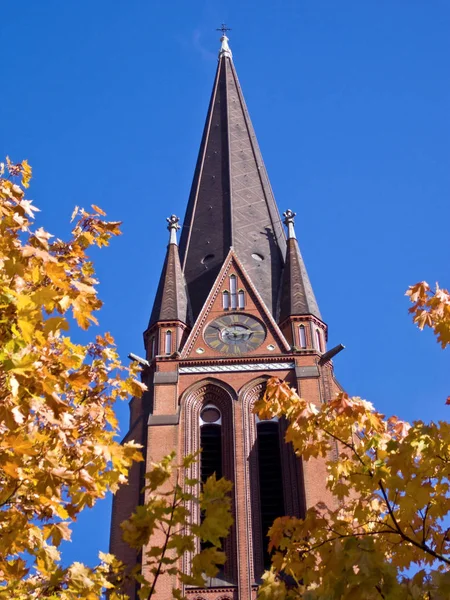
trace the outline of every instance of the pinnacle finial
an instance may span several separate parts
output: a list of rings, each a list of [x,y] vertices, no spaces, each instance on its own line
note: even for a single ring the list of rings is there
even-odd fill
[[[288,229],[288,239],[296,239],[296,236],[294,226],[294,220],[296,215],[297,214],[290,209],[287,209],[283,214],[284,218],[285,216],[284,223]]]
[[[221,43],[221,47],[219,53],[219,58],[222,56],[226,56],[232,59],[232,53],[230,48],[228,44],[229,39],[226,35],[227,31],[231,31],[231,28],[228,28],[225,23],[222,23],[221,27],[216,29],[217,31],[221,31],[222,35],[220,39]]]
[[[180,218],[173,214],[166,219],[168,223],[167,229],[168,229],[170,233],[170,237],[169,244],[173,244],[177,245],[177,237],[176,233],[180,228],[179,222]]]

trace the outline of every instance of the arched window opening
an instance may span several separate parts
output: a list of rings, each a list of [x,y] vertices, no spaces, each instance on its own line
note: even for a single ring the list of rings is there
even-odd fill
[[[217,479],[222,478],[222,456],[221,423],[221,414],[219,410],[216,406],[209,404],[204,407],[200,414],[200,434],[201,460],[201,479],[204,484],[205,480],[215,473]]]
[[[299,338],[300,348],[306,348],[306,334],[304,325],[300,325],[299,328]]]
[[[154,335],[151,339],[150,344],[150,359],[153,359],[156,355],[156,338]]]
[[[257,440],[259,471],[260,505],[261,517],[261,530],[263,538],[264,560],[264,568],[270,567],[270,556],[267,549],[268,545],[267,533],[273,522],[277,517],[284,516],[284,503],[280,443],[279,425],[277,421],[261,421],[257,423]]]
[[[223,308],[224,310],[228,310],[230,307],[230,295],[228,291],[224,291],[222,295]]]
[[[172,332],[169,330],[167,330],[165,336],[165,353],[169,355],[170,354],[172,353]]]
[[[316,329],[316,346],[320,353],[321,352],[323,351],[322,346],[322,337],[319,329]]]
[[[218,408],[213,405],[206,405],[202,410],[200,414],[200,437],[201,459],[201,480],[204,484],[208,478],[214,474],[216,475],[216,479],[222,478],[222,453],[221,414]],[[201,549],[209,548],[212,544],[201,542]]]
[[[230,278],[230,287],[231,305],[231,309],[236,309],[237,307],[237,279],[235,275],[231,275]]]
[[[245,307],[245,292],[242,290],[241,289],[238,293],[238,308],[240,309],[244,309]]]

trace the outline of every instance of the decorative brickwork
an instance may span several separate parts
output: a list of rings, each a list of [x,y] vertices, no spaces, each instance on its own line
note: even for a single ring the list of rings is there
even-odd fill
[[[185,455],[198,452],[200,448],[200,414],[202,407],[211,404],[215,406],[220,410],[222,418],[222,462],[223,476],[235,484],[234,434],[233,417],[236,394],[232,388],[217,380],[206,379],[200,381],[189,388],[183,395],[180,402],[181,412],[180,424],[183,432],[183,446]],[[233,582],[236,578],[236,541],[235,528],[225,543],[225,550],[228,559],[225,567],[224,574],[227,581]],[[200,516],[197,504],[190,503],[189,508],[193,518],[193,522],[199,522]],[[200,463],[195,463],[191,468],[189,475],[190,478],[200,479]],[[189,564],[192,557],[188,555],[185,562]],[[201,493],[199,488],[197,494]]]
[[[131,401],[130,430],[125,439],[134,439],[143,445],[146,462],[131,469],[128,486],[121,488],[114,499],[111,540],[111,548],[130,568],[142,559],[121,540],[120,522],[143,500],[144,474],[151,464],[174,450],[181,456],[199,451],[201,442],[214,460],[202,465],[219,471],[233,483],[232,508],[235,523],[224,546],[228,559],[224,569],[202,589],[191,587],[182,591],[189,600],[255,600],[265,560],[266,531],[275,511],[301,517],[307,508],[321,502],[335,507],[335,500],[326,488],[327,474],[325,458],[302,461],[284,441],[286,421],[257,423],[252,407],[264,392],[268,378],[276,375],[297,389],[303,398],[316,405],[329,401],[340,388],[334,377],[332,363],[326,361],[327,326],[322,320],[295,235],[292,211],[286,211],[288,245],[229,50],[227,45],[221,52],[180,243],[180,256],[176,243],[177,217],[169,217],[170,241],[149,325],[144,337],[148,363],[142,375],[149,388],[142,400]],[[200,413],[205,405],[212,405],[220,411],[220,441],[218,429],[201,430]],[[166,573],[158,580],[157,600],[171,600],[173,587],[179,585],[174,576]],[[201,465],[194,464],[187,475],[200,480]],[[191,502],[192,522],[200,522],[199,506]],[[188,570],[193,555],[184,556],[183,569]],[[127,592],[137,600],[133,585]],[[276,478],[266,477],[266,473],[278,473]]]
[[[244,450],[247,459],[245,465],[245,473],[247,496],[247,520],[248,530],[253,532],[249,540],[249,548],[253,561],[251,575],[252,580],[258,579],[263,571],[263,547],[267,542],[261,529],[258,461],[256,419],[253,410],[255,402],[261,398],[264,393],[269,376],[265,375],[252,381],[241,390],[239,396],[239,401],[242,402],[243,410]],[[302,489],[301,462],[295,455],[291,446],[283,442],[280,447],[281,452],[283,483],[284,501],[286,514],[300,517],[304,512],[304,502]],[[280,439],[284,439],[286,424],[283,420],[280,424]]]

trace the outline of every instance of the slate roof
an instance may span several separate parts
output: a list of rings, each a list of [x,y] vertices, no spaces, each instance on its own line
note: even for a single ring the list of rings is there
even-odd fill
[[[230,246],[234,249],[270,312],[275,316],[286,247],[286,239],[280,217],[232,60],[230,52],[221,52],[183,227],[180,242],[180,257],[187,285],[194,318],[198,315],[228,253]]]
[[[190,324],[188,299],[186,290],[186,286],[180,262],[178,247],[175,243],[169,243],[160,279],[155,298],[149,324],[149,327],[158,321],[173,321],[177,320],[186,324]]]
[[[282,279],[280,294],[280,308],[279,321],[280,323],[288,317],[291,316],[312,315],[320,319],[322,319],[319,309],[305,266],[297,240],[294,238],[288,238],[287,243],[286,261]]]

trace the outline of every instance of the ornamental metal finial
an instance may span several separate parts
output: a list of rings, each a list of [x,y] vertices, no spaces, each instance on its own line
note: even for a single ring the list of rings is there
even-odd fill
[[[222,23],[220,28],[217,28],[216,31],[221,31],[223,36],[226,36],[226,32],[229,31],[231,31],[231,28],[228,28],[225,23]]]
[[[167,229],[170,231],[170,237],[169,244],[177,244],[177,238],[176,233],[180,228],[179,222],[180,218],[173,214],[166,219],[168,223]]]
[[[222,32],[222,36],[220,39],[221,43],[221,47],[219,53],[219,58],[222,56],[226,56],[232,59],[232,53],[230,48],[228,44],[229,39],[226,35],[227,31],[231,31],[231,28],[228,28],[225,23],[222,23],[221,27],[215,30]]]
[[[294,226],[294,219],[296,215],[297,214],[290,209],[287,209],[283,214],[284,218],[285,216],[284,223],[288,229],[288,239],[296,239],[295,231]]]

